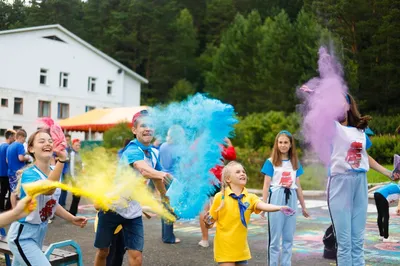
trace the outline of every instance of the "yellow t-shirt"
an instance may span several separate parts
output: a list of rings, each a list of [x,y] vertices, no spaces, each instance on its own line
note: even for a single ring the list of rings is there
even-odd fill
[[[228,187],[225,190],[224,207],[216,213],[216,210],[220,205],[222,198],[221,192],[217,193],[210,210],[210,214],[216,221],[216,233],[214,239],[214,257],[216,262],[236,262],[250,259],[251,255],[247,240],[247,228],[241,223],[238,201],[230,196],[229,195],[234,192]],[[257,205],[261,200],[254,194],[250,193],[249,194],[245,187],[241,193],[245,195],[242,199],[242,202],[246,205],[248,205],[245,215],[246,224],[249,224],[251,213],[260,213],[260,210],[255,209]]]
[[[98,221],[98,215],[97,213],[95,218],[94,225],[94,229],[95,233],[97,231]],[[118,225],[118,226],[114,232],[114,234],[118,234],[121,230],[122,229],[122,225]]]

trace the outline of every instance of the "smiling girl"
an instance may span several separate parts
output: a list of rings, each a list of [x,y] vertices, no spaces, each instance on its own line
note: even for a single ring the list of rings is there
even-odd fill
[[[220,265],[229,266],[243,265],[248,263],[251,255],[247,240],[247,225],[249,222],[251,213],[259,213],[262,211],[268,212],[291,211],[287,206],[278,206],[266,203],[260,200],[255,194],[249,193],[245,187],[247,180],[247,176],[246,172],[241,164],[235,161],[232,161],[223,168],[222,175],[222,181],[225,189],[217,193],[214,200],[209,213],[205,218],[205,222],[208,228],[211,228],[215,221],[217,226],[214,241],[214,255],[215,259]],[[219,209],[221,202],[224,198],[224,203],[223,208]]]
[[[87,224],[87,219],[83,217],[75,217],[68,212],[57,203],[60,192],[57,188],[37,197],[37,207],[27,216],[12,224],[8,233],[8,243],[13,255],[13,265],[25,265],[42,266],[51,265],[42,251],[43,240],[47,231],[48,220],[55,214],[77,226],[83,227]],[[44,130],[39,130],[30,136],[28,143],[28,152],[34,159],[33,166],[24,169],[20,181],[21,185],[42,180],[59,181],[62,170],[66,159],[66,151],[56,152],[59,159],[54,168],[50,168],[50,162],[53,155],[53,141],[49,133]],[[27,196],[22,185],[20,191],[20,199],[24,199]]]
[[[277,134],[274,145],[271,158],[267,159],[261,171],[265,176],[263,190],[263,201],[271,204],[282,205],[286,205],[295,210],[297,209],[297,201],[299,201],[302,208],[303,217],[309,217],[305,204],[299,176],[303,174],[303,169],[298,159],[294,139],[290,132],[283,130]],[[296,227],[296,215],[288,217],[281,213],[268,213],[269,238],[268,257],[268,265],[279,265],[280,244],[282,239],[282,253],[280,265],[285,266],[291,265],[292,248],[294,235]]]

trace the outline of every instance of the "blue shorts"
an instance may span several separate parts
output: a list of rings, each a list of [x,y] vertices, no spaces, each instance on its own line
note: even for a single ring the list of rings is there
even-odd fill
[[[247,265],[248,264],[248,260],[242,260],[244,261],[238,261],[234,263],[236,264]],[[218,264],[227,263],[225,262],[219,262]]]
[[[15,176],[11,176],[7,177],[9,178],[9,181],[10,191],[13,192],[16,190],[18,184],[18,180],[17,176],[13,175]]]
[[[124,236],[125,249],[135,250],[139,251],[143,251],[144,243],[144,231],[143,224],[141,216],[133,219],[127,219],[123,217],[117,213],[111,211],[107,212],[100,211],[98,214],[98,226],[97,228],[94,246],[97,248],[107,248],[111,245],[114,232],[118,225],[122,225],[122,228]]]

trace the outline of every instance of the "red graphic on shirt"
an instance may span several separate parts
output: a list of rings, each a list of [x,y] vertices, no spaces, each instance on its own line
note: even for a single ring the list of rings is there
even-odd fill
[[[285,186],[289,186],[291,185],[293,181],[292,180],[291,172],[282,172],[282,177],[281,175],[280,183],[278,184]]]
[[[42,222],[46,221],[52,214],[52,210],[55,205],[56,205],[57,201],[54,199],[48,200],[44,208],[39,212],[40,216]]]
[[[360,142],[352,142],[349,149],[347,153],[346,159],[345,159],[353,169],[359,168],[362,156],[361,152],[362,150],[362,143]]]

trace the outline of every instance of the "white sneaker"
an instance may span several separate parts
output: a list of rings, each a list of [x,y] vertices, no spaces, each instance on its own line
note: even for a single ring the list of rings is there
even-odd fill
[[[379,236],[378,240],[381,241],[383,241],[384,237],[383,236]]]
[[[206,240],[202,240],[197,244],[205,248],[209,247],[209,242]]]
[[[388,238],[384,238],[383,241],[383,242],[388,243],[399,243],[400,241],[397,239],[395,239],[389,236]]]

